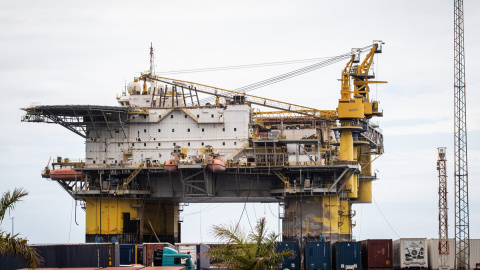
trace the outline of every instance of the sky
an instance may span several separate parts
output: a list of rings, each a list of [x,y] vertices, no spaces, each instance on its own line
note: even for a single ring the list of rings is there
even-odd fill
[[[150,43],[155,47],[156,72],[168,71],[165,76],[228,89],[234,89],[305,66],[301,64],[195,73],[178,74],[172,71],[263,63],[334,56],[349,52],[353,48],[368,46],[375,40],[385,41],[383,52],[375,60],[376,79],[389,82],[384,85],[373,86],[371,96],[379,102],[385,116],[377,120],[384,132],[385,153],[373,163],[379,180],[373,183],[373,204],[354,205],[356,226],[352,233],[356,239],[421,237],[438,238],[438,196],[437,147],[447,147],[447,164],[449,200],[449,236],[454,237],[454,222],[453,67],[453,1],[440,0],[406,1],[249,1],[52,1],[0,0],[0,80],[2,84],[2,125],[0,135],[0,193],[22,186],[30,193],[1,224],[3,230],[10,232],[14,220],[14,231],[29,239],[29,243],[80,243],[85,241],[85,214],[78,206],[75,214],[74,200],[56,183],[41,178],[40,173],[51,157],[61,156],[76,159],[85,158],[85,145],[81,137],[59,126],[21,122],[22,109],[38,102],[44,105],[86,104],[116,106],[116,97],[133,78],[148,69]],[[475,49],[480,47],[480,1],[464,1],[469,181],[470,238],[480,238],[480,173],[480,106],[474,103],[480,99],[479,55]],[[265,216],[271,231],[279,232],[278,204],[191,204],[183,210],[182,242],[215,242],[211,232],[212,225],[239,221],[244,206],[247,210],[240,222],[247,229],[259,218]],[[336,109],[340,95],[340,75],[345,61],[286,81],[253,91],[255,95],[320,109]]]

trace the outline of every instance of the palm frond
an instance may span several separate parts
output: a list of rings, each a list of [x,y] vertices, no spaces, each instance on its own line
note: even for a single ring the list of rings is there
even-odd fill
[[[288,251],[276,252],[276,242],[278,238],[277,234],[268,232],[265,218],[261,218],[257,222],[256,226],[247,234],[244,230],[237,228],[234,223],[227,225],[217,225],[213,226],[212,234],[219,240],[226,242],[226,245],[211,248],[206,253],[211,257],[211,263],[228,269],[243,270],[253,270],[251,269],[263,270],[272,269],[272,267],[277,267],[279,263],[283,261],[285,257],[293,255],[293,251]]]
[[[7,211],[9,212],[13,210],[14,210],[15,206],[16,203],[22,201],[22,198],[28,195],[28,192],[22,188],[15,188],[13,192],[8,191],[3,194],[1,199],[0,202],[0,224],[3,222],[5,215]]]

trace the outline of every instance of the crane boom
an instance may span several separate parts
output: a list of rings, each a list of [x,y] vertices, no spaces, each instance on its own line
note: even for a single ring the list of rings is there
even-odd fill
[[[242,97],[239,99],[244,99],[244,102],[288,112],[292,112],[313,117],[319,119],[328,119],[323,116],[322,110],[280,101],[247,94],[239,92],[206,85],[182,80],[176,80],[169,78],[157,76],[151,76],[146,74],[144,79],[162,82],[174,86],[174,87],[187,88],[195,92],[198,92],[224,98],[233,99],[236,97]]]

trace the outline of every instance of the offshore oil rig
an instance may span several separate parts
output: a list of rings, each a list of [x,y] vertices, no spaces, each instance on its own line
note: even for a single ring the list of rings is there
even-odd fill
[[[354,212],[350,207],[355,203],[370,203],[372,199],[372,182],[378,178],[372,172],[372,162],[383,153],[383,135],[378,125],[369,120],[373,117],[381,117],[383,113],[371,98],[369,84],[376,83],[372,65],[375,54],[381,53],[383,42],[375,41],[371,45],[308,67],[304,71],[341,61],[349,60],[342,72],[340,97],[337,110],[321,110],[195,83],[155,76],[153,50],[150,50],[150,69],[134,79],[117,99],[120,106],[67,105],[27,107],[21,121],[59,124],[86,139],[86,158],[79,162],[58,158],[42,172],[42,177],[54,180],[76,200],[81,202],[86,212],[86,242],[105,242],[138,243],[160,241],[173,243],[180,242],[181,228],[179,214],[184,203],[223,202],[278,202],[283,207],[282,234],[284,241],[323,239],[334,242],[351,240]],[[214,101],[206,102],[199,96],[211,95]],[[267,107],[270,111],[258,111],[258,106]]]

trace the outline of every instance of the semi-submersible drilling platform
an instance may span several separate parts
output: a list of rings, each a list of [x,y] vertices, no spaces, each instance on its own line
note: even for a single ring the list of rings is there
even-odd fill
[[[350,207],[355,203],[370,203],[372,199],[372,181],[376,179],[371,166],[372,161],[383,153],[383,138],[381,129],[369,120],[375,116],[383,116],[377,101],[371,101],[369,85],[374,77],[372,66],[374,55],[381,52],[383,42],[374,40],[373,45],[358,49],[302,70],[323,66],[345,59],[350,59],[342,72],[340,97],[337,110],[320,110],[190,82],[160,77],[153,72],[153,48],[150,52],[150,70],[135,78],[117,98],[120,106],[68,105],[52,106],[30,106],[21,121],[59,124],[84,138],[86,145],[86,158],[79,162],[58,158],[42,172],[42,176],[54,180],[76,200],[81,202],[86,212],[86,242],[106,242],[137,243],[157,241],[181,242],[180,212],[185,204],[209,202],[279,202],[283,208],[282,235],[284,241],[318,239],[322,237],[328,241],[351,241],[354,211]],[[198,95],[212,94],[214,102],[203,103]],[[255,106],[263,106],[274,110],[259,113]],[[360,53],[366,53],[362,61]]]

